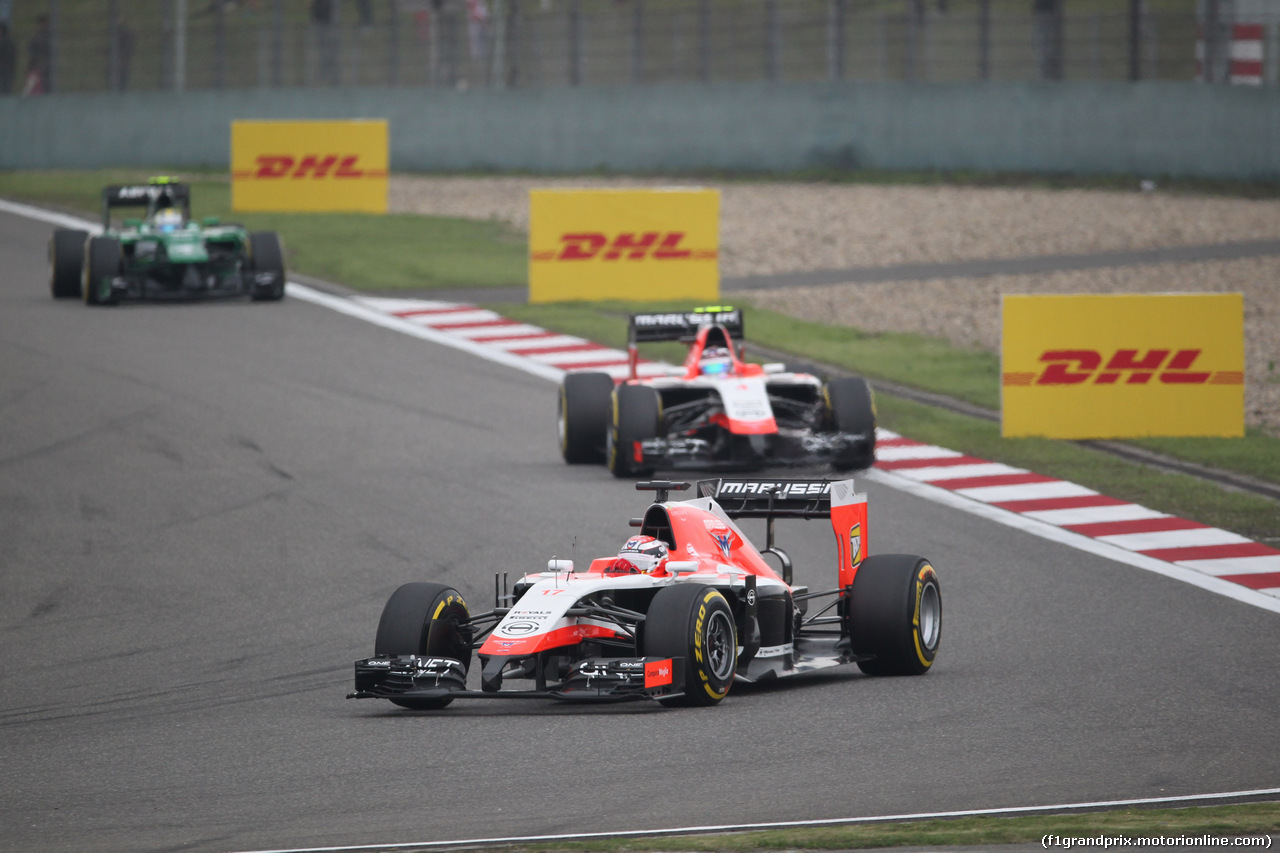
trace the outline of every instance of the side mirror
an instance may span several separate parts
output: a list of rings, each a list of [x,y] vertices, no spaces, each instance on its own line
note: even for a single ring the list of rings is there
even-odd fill
[[[123,218],[123,227],[130,228],[136,228],[142,226],[142,220],[138,218]]]
[[[220,218],[216,216],[206,216],[201,221],[202,226],[207,227],[212,227],[220,225]]]
[[[575,570],[573,560],[550,559],[547,565],[547,570],[551,572],[562,573],[571,573]]]
[[[668,572],[674,574],[689,574],[697,572],[699,565],[697,561],[668,561],[665,567]]]
[[[782,363],[766,363],[762,365],[764,373],[769,374],[778,374],[786,372],[786,365]]]

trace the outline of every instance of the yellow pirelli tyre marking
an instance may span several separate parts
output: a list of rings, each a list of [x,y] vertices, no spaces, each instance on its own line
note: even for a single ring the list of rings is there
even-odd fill
[[[724,600],[723,596],[716,590],[710,590],[704,597],[699,609],[699,615],[696,624],[695,651],[697,659],[701,665],[703,660],[700,648],[702,643],[703,628],[707,611],[707,603],[717,598]],[[699,674],[703,682],[704,689],[710,697],[717,700],[722,699],[726,694],[731,684],[727,683],[722,690],[716,690],[710,685],[709,680],[704,670],[699,666]]]
[[[432,617],[434,619],[438,619],[443,611],[447,606],[451,605],[456,601],[467,612],[467,607],[461,596],[449,596],[448,598],[440,602]]]
[[[913,628],[913,639],[918,659],[926,669],[932,666],[932,659],[928,658],[921,643],[920,616],[921,606],[924,590],[927,584],[934,576],[934,571],[931,565],[926,563],[920,570],[917,577],[914,609],[912,622]]]

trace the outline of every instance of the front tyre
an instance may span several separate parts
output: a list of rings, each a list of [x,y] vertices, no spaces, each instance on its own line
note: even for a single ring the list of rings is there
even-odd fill
[[[87,231],[58,228],[54,232],[49,243],[50,277],[50,288],[53,299],[80,298],[82,294],[82,275],[86,245],[89,235]]]
[[[684,695],[660,700],[663,704],[707,706],[719,703],[728,692],[736,671],[737,647],[736,629],[731,608],[724,595],[712,587],[683,583],[663,588],[653,597],[644,624],[644,655],[666,658],[684,657]]]
[[[249,235],[251,264],[254,281],[251,290],[251,300],[256,301],[279,301],[284,297],[286,274],[282,242],[276,232],[254,232]]]
[[[91,237],[87,243],[84,254],[82,290],[85,303],[89,305],[115,305],[117,300],[112,288],[112,280],[121,273],[122,265],[122,255],[119,241],[109,237]]]
[[[845,610],[845,625],[854,653],[876,656],[857,664],[868,675],[923,675],[931,669],[940,646],[942,607],[940,587],[936,572],[927,559],[906,553],[868,556],[858,569],[854,580],[851,598]]]
[[[614,387],[613,378],[604,372],[571,372],[566,374],[560,387],[557,422],[561,451],[566,464],[596,464],[605,462],[606,435],[611,426],[611,397]]]
[[[858,443],[841,451],[832,462],[833,469],[839,472],[869,468],[874,464],[876,417],[874,398],[870,387],[864,378],[854,376],[833,378],[824,383],[823,392],[830,425],[836,433],[861,439]]]
[[[469,670],[471,655],[468,608],[461,594],[453,588],[437,583],[415,582],[402,585],[390,597],[381,615],[375,639],[375,656],[412,655],[452,658],[461,662],[465,670]],[[390,699],[395,704],[418,711],[443,708],[453,700],[452,695],[436,699]]]
[[[645,464],[639,450],[639,442],[659,436],[661,417],[661,401],[657,391],[649,386],[622,384],[614,389],[612,399],[612,421],[606,437],[606,462],[610,471],[617,477],[641,477],[651,475],[654,467]]]

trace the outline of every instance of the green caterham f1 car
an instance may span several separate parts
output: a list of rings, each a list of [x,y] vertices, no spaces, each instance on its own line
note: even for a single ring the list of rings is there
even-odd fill
[[[247,296],[256,301],[278,301],[283,297],[286,277],[282,244],[276,232],[249,232],[241,225],[220,222],[215,216],[195,222],[190,217],[190,186],[168,178],[154,178],[144,185],[106,187],[103,192],[103,231],[98,237],[84,230],[56,229],[50,243],[51,287],[53,298],[82,298],[89,305],[112,305],[124,299],[183,300]],[[121,208],[145,208],[144,217],[112,222],[112,211]]]

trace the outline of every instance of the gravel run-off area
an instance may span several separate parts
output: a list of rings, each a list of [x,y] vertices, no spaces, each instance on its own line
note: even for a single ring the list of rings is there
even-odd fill
[[[706,182],[721,193],[721,274],[725,277],[972,260],[1097,253],[1280,238],[1280,201],[1135,191],[867,185],[784,182]],[[1276,257],[1120,266],[1082,271],[780,288],[734,295],[763,307],[809,320],[846,325],[868,332],[911,332],[945,338],[959,346],[999,351],[1001,295],[1024,293],[1242,292],[1245,301],[1246,423],[1280,436],[1280,254]],[[528,226],[528,191],[532,188],[671,186],[659,179],[394,176],[389,202],[393,211],[505,221],[524,231]]]

